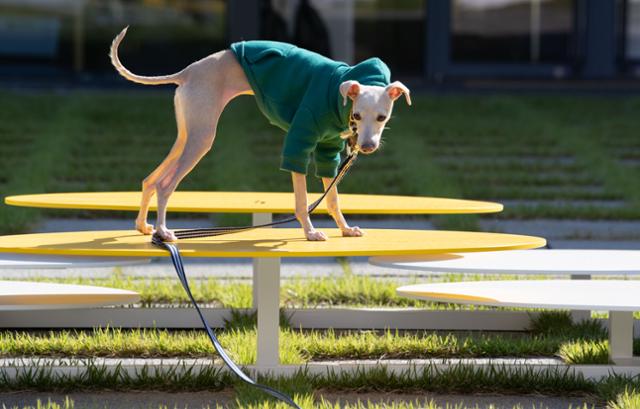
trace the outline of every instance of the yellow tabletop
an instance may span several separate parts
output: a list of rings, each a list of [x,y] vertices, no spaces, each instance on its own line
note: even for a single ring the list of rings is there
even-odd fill
[[[300,229],[280,228],[266,228],[208,238],[180,240],[178,245],[184,257],[285,257],[411,255],[441,253],[488,251],[535,248],[546,245],[544,238],[529,236],[493,233],[383,229],[366,229],[364,237],[342,237],[338,229],[322,229],[330,238],[324,242],[313,242],[305,240]],[[0,236],[0,252],[39,254],[102,256],[137,256],[150,257],[167,256],[168,252],[151,244],[149,237],[132,230],[118,231],[93,231],[31,234]]]
[[[500,212],[504,208],[499,203],[441,198],[405,196],[372,195],[340,194],[341,209],[344,213],[371,214],[455,214]],[[172,212],[209,212],[232,213],[294,213],[294,193],[260,192],[218,192],[180,191],[174,193],[169,200],[168,210]],[[101,192],[41,194],[10,196],[5,198],[5,203],[9,205],[29,207],[74,209],[115,210],[123,210],[138,211],[141,193],[137,192]],[[324,201],[315,211],[323,213],[328,213]],[[309,194],[310,203],[319,198],[320,194]],[[151,209],[156,210],[156,202],[154,198]]]

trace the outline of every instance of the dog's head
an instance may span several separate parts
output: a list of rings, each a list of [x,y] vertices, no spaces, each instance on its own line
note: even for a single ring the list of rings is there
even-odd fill
[[[356,81],[350,80],[342,83],[339,88],[341,94],[343,98],[343,105],[347,104],[347,98],[352,99],[352,120],[355,124],[358,135],[356,145],[356,149],[365,154],[370,154],[377,150],[380,144],[382,133],[391,115],[394,101],[404,94],[407,105],[411,105],[410,92],[406,86],[397,80],[385,87],[363,85]]]

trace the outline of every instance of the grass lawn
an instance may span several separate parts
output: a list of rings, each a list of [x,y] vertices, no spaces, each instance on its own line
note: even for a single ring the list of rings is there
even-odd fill
[[[582,397],[612,409],[635,409],[640,385],[637,379],[612,375],[596,381],[560,370],[554,371],[538,372],[525,368],[521,370],[508,372],[500,367],[477,369],[461,365],[443,369],[428,367],[422,370],[392,374],[382,368],[352,373],[313,375],[303,370],[287,378],[275,377],[260,377],[258,381],[290,394],[304,408],[337,408],[323,399],[323,395],[338,395],[349,392],[361,394],[363,402],[350,408],[408,408],[426,407],[432,409],[440,409],[439,405],[431,404],[417,406],[410,404],[380,405],[366,402],[367,394],[383,395],[389,393],[423,394],[427,392],[477,394],[525,394],[531,396],[549,395]],[[1,380],[0,390],[31,390],[64,392],[75,391],[98,391],[106,388],[113,391],[157,390],[165,392],[192,391],[228,391],[232,386],[236,399],[234,407],[245,408],[287,408],[284,404],[276,403],[262,393],[242,384],[229,374],[213,369],[173,371],[158,373],[151,368],[140,370],[135,376],[117,368],[112,371],[106,371],[101,367],[89,366],[85,374],[64,376],[53,375],[42,368],[23,372],[18,378]],[[459,405],[456,409],[472,409],[476,406]]]
[[[500,96],[415,96],[413,107],[398,104],[381,152],[369,157],[362,157],[341,188],[344,192],[361,193],[424,195],[515,201],[498,217],[511,218],[549,217],[601,219],[627,219],[640,217],[640,165],[639,120],[640,98],[596,98]],[[176,136],[171,92],[87,92],[67,91],[63,93],[17,94],[6,92],[0,93],[0,158],[0,195],[43,192],[114,190],[139,190],[141,181],[167,154]],[[266,122],[249,96],[233,101],[223,115],[213,150],[183,182],[178,189],[291,191],[290,177],[277,168],[284,133]],[[0,233],[25,232],[41,214],[96,216],[88,212],[50,211],[4,207],[0,213]],[[477,228],[475,216],[437,217],[437,222],[444,227]],[[314,181],[311,186],[318,191],[321,185]]]
[[[568,313],[544,313],[532,321],[531,331],[520,334],[449,333],[428,331],[368,331],[364,329],[347,331],[320,330],[302,331],[289,327],[285,318],[280,336],[280,356],[283,364],[302,364],[312,361],[364,359],[418,359],[441,358],[559,357],[571,364],[608,364],[607,331],[597,322],[591,320],[574,325]],[[215,353],[204,331],[172,331],[156,329],[128,330],[107,328],[88,331],[0,331],[0,356],[7,357],[159,357],[212,357]],[[238,363],[245,365],[255,363],[256,343],[255,317],[236,314],[220,334],[220,341]]]
[[[353,274],[345,271],[345,273],[320,277],[301,275],[286,279],[282,279],[280,295],[280,306],[291,308],[306,308],[339,306],[362,307],[415,307],[433,309],[486,309],[490,307],[480,306],[429,302],[398,296],[395,289],[401,285],[400,281]],[[62,278],[34,277],[34,281],[111,287],[138,292],[141,296],[140,305],[146,307],[157,305],[192,306],[180,282],[176,279],[158,279],[127,276],[121,273],[119,268],[115,268],[113,274],[104,278],[85,276],[71,276]],[[214,277],[190,279],[191,287],[196,301],[212,306],[228,308],[252,308],[252,281]],[[439,276],[416,277],[403,281],[402,285],[438,281],[451,282],[489,280],[544,279],[549,277],[542,275],[519,276],[511,275],[475,275],[447,274]],[[198,266],[193,266],[191,270],[196,274]]]
[[[628,219],[640,218],[640,120],[640,98],[577,98],[561,96],[414,96],[412,108],[399,103],[379,154],[361,158],[340,189],[350,193],[425,195],[504,201],[509,204],[499,218]],[[171,92],[88,92],[12,93],[0,92],[0,196],[26,193],[113,190],[139,190],[141,180],[164,158],[176,138]],[[606,332],[595,322],[573,325],[564,314],[546,314],[534,322],[530,332],[511,337],[488,334],[446,334],[429,332],[355,331],[299,331],[284,325],[281,330],[282,362],[293,363],[334,359],[464,357],[560,357],[570,363],[607,363]],[[640,407],[640,380],[613,376],[598,382],[563,373],[538,376],[524,369],[522,375],[508,375],[497,369],[483,374],[461,366],[446,371],[394,376],[383,371],[345,376],[310,377],[302,373],[291,379],[265,379],[269,383],[296,394],[303,407],[334,407],[318,399],[318,391],[437,391],[441,392],[574,394],[589,395],[615,409]],[[278,169],[283,132],[267,124],[250,97],[235,100],[223,115],[213,150],[180,185],[180,190],[242,190],[291,191],[290,177]],[[92,331],[0,331],[0,356],[120,356],[188,357],[213,356],[211,346],[201,331],[185,331],[97,329]],[[113,375],[94,367],[85,376],[56,379],[36,369],[14,380],[0,379],[0,391],[113,389],[218,390],[235,387],[239,407],[276,407],[237,381],[216,372],[159,375],[144,372],[134,379],[123,373]],[[315,279],[312,287],[304,279],[283,282],[283,306],[298,307],[333,305],[447,308],[451,307],[396,297],[397,283],[350,275]],[[142,294],[142,305],[187,303],[178,282],[129,278],[117,274],[108,279],[68,279],[63,281],[134,289]],[[26,232],[43,216],[73,217],[134,216],[130,213],[26,209],[2,206],[0,212],[0,234]],[[214,280],[199,280],[193,284],[198,301],[241,309],[251,306],[251,287],[243,282],[220,283]],[[255,331],[252,318],[236,316],[222,333],[221,341],[241,364],[255,360]],[[434,218],[439,228],[478,229],[477,216],[443,216]],[[223,223],[247,222],[243,215],[222,215]],[[312,188],[320,191],[320,183],[312,181]],[[362,408],[379,408],[374,404],[362,404]]]

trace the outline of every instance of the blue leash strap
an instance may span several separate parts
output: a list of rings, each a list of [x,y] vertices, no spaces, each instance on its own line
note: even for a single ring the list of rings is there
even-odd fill
[[[270,387],[257,383],[244,373],[232,359],[228,356],[205,318],[191,292],[180,252],[176,245],[164,241],[155,233],[152,237],[152,243],[169,251],[171,259],[179,279],[191,302],[195,307],[212,344],[219,355],[230,369],[244,382],[286,403],[296,409],[301,409],[289,396]],[[181,230],[175,232],[177,239],[183,239],[209,237],[250,230],[261,227],[274,226],[296,220],[295,216],[289,218],[261,225],[221,227]],[[309,214],[313,212],[334,186],[338,184],[347,172],[357,157],[358,152],[356,150],[350,152],[340,165],[338,172],[320,198],[308,207]]]
[[[170,253],[171,259],[179,279],[192,304],[195,308],[213,346],[226,365],[244,382],[286,403],[296,409],[301,409],[289,396],[273,388],[257,383],[241,370],[239,366],[231,359],[223,348],[215,334],[214,330],[210,327],[199,306],[192,294],[184,268],[182,258],[178,249],[174,244],[165,242],[154,236],[152,243],[165,249]]]

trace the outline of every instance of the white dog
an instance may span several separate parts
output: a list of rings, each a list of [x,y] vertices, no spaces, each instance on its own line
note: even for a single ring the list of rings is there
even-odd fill
[[[394,101],[404,94],[408,104],[411,104],[409,90],[400,82],[389,83],[389,69],[380,59],[372,58],[351,67],[289,44],[264,41],[251,41],[234,43],[229,50],[220,51],[193,63],[178,73],[170,75],[151,77],[136,75],[125,68],[118,58],[118,47],[127,32],[126,27],[113,41],[110,52],[111,61],[121,75],[131,81],[144,84],[177,84],[174,101],[178,133],[176,141],[167,157],[142,183],[142,201],[136,223],[136,229],[145,234],[154,234],[153,226],[146,222],[151,198],[156,192],[158,206],[155,232],[164,240],[175,241],[176,237],[166,224],[166,210],[168,199],[179,183],[211,148],[215,138],[217,123],[223,110],[230,100],[240,95],[255,95],[260,109],[271,122],[287,131],[282,154],[281,169],[291,172],[295,199],[295,214],[301,225],[308,240],[326,240],[327,236],[313,227],[308,214],[306,179],[307,167],[312,158],[316,165],[316,173],[327,187],[335,175],[345,143],[352,131],[357,131],[356,150],[366,154],[372,153],[378,148],[383,129],[391,114]],[[344,236],[360,236],[364,233],[356,226],[350,228],[340,210],[337,190],[335,186],[327,196],[327,208]],[[352,101],[349,110],[348,99]]]

